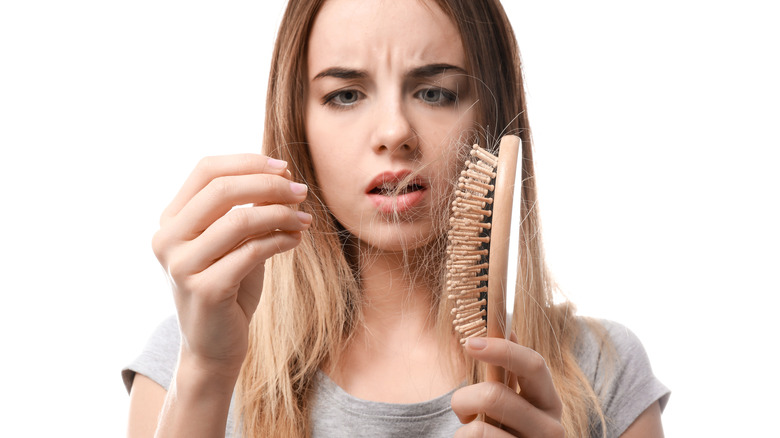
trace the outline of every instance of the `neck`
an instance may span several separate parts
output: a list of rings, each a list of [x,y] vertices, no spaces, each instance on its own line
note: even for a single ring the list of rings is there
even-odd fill
[[[379,251],[363,247],[359,259],[363,297],[362,312],[366,328],[376,336],[394,333],[401,335],[426,331],[434,327],[436,310],[434,306],[434,298],[436,283],[435,274],[430,274],[422,267],[426,264],[425,248],[404,253]]]
[[[363,247],[358,257],[362,296],[361,308],[362,322],[355,331],[337,363],[331,363],[326,366],[327,373],[339,386],[352,395],[362,399],[395,403],[409,403],[427,400],[448,392],[462,381],[465,371],[461,363],[450,354],[459,346],[453,337],[453,345],[444,348],[436,331],[437,310],[434,305],[437,281],[435,271],[426,269],[426,249],[397,253],[382,252]]]

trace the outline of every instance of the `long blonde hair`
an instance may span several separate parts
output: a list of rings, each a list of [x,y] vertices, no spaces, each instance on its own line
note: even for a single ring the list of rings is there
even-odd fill
[[[282,19],[274,49],[268,87],[263,151],[266,155],[288,161],[295,180],[309,184],[310,194],[300,208],[314,216],[312,226],[296,249],[274,257],[266,263],[266,277],[259,306],[250,326],[250,346],[237,386],[238,414],[245,436],[309,436],[310,393],[318,370],[325,362],[337,363],[342,347],[348,341],[360,319],[360,288],[354,265],[344,250],[345,233],[323,204],[306,142],[304,126],[304,103],[307,80],[306,52],[307,42],[316,14],[325,0],[298,0],[289,2]],[[555,306],[552,299],[552,285],[546,269],[540,236],[531,137],[525,103],[520,56],[511,26],[498,0],[436,0],[436,4],[458,25],[477,96],[477,119],[481,144],[493,144],[504,132],[519,135],[523,142],[520,264],[513,322],[520,343],[539,352],[546,360],[564,405],[563,422],[568,436],[589,436],[590,415],[604,420],[597,397],[576,362],[573,350],[578,325],[573,318],[573,307],[567,303]],[[452,335],[447,299],[440,302],[437,321],[441,330]],[[471,382],[478,377],[472,371]]]

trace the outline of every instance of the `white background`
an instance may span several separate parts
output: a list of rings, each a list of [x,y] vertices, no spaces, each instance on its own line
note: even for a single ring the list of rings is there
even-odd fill
[[[769,1],[582,1],[556,2],[505,0],[524,55],[531,123],[534,131],[545,238],[550,266],[562,287],[583,313],[621,321],[643,339],[657,376],[674,391],[663,418],[668,436],[756,436],[776,431],[778,323],[778,173],[779,29]],[[0,3],[0,248],[0,334],[2,338],[0,436],[123,436],[128,399],[118,371],[138,353],[156,324],[174,311],[167,283],[149,247],[158,216],[201,156],[259,150],[270,49],[282,8],[281,2],[137,0],[133,2],[12,0]]]

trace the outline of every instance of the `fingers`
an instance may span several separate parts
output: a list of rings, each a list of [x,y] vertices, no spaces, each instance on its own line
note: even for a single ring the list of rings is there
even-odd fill
[[[186,259],[187,265],[180,267],[187,272],[196,273],[201,271],[244,242],[256,238],[271,234],[277,231],[290,232],[303,231],[309,228],[313,218],[307,213],[296,211],[284,205],[269,205],[264,206],[240,208],[234,209],[209,226],[201,235],[184,246],[185,250],[191,252],[191,256]]]
[[[240,175],[263,174],[276,175],[288,178],[289,174],[286,162],[255,154],[240,154],[234,155],[207,157],[201,160],[185,182],[180,190],[169,205],[164,211],[161,217],[161,224],[174,216],[198,193],[216,178],[228,175]]]
[[[306,198],[307,190],[306,185],[291,182],[279,175],[255,175],[225,176],[212,180],[183,207],[178,214],[170,219],[170,228],[175,239],[182,240],[190,240],[200,235],[203,231],[237,205],[253,203],[257,205],[284,204],[298,204]]]
[[[246,240],[274,231],[300,231],[306,229],[312,220],[307,215],[297,216],[293,210],[282,205],[298,204],[306,199],[307,189],[305,185],[291,182],[288,178],[287,163],[256,154],[211,157],[201,160],[173,201],[162,215],[160,230],[154,235],[153,246],[155,254],[166,269],[189,274],[198,272]],[[234,208],[243,204],[253,204],[257,206],[270,206],[266,209]],[[205,237],[194,245],[188,245],[200,237]]]
[[[166,270],[175,287],[177,301],[193,299],[205,304],[219,302],[229,298],[235,300],[249,317],[254,311],[261,292],[264,261],[273,255],[293,248],[301,241],[301,233],[311,225],[311,215],[293,210],[289,205],[301,203],[307,196],[307,186],[290,181],[286,163],[259,155],[245,154],[205,158],[200,162],[162,216],[160,229],[155,235],[152,242],[155,255]],[[243,204],[254,204],[250,207],[234,208]]]
[[[470,424],[481,423],[473,421],[478,414],[483,414],[501,424],[501,426],[516,435],[537,437],[556,436],[560,425],[558,421],[547,413],[539,409],[507,386],[496,382],[484,382],[462,388],[454,393],[451,402],[453,410],[461,422]],[[474,427],[482,428],[485,426],[479,425]]]
[[[498,338],[470,338],[466,344],[466,352],[473,357],[478,360],[503,367],[516,377],[517,383],[521,390],[521,396],[538,408],[549,413],[559,419],[562,411],[562,403],[555,389],[550,372],[543,357],[533,350],[510,341]]]
[[[237,285],[260,263],[264,263],[266,259],[276,254],[290,250],[299,244],[302,236],[300,232],[289,232],[277,231],[266,236],[249,240],[212,265],[212,269],[209,275],[213,276],[218,281]]]
[[[454,393],[452,399],[452,408],[462,423],[469,423],[468,433],[484,433],[488,436],[499,436],[497,432],[482,422],[472,421],[480,414],[499,422],[502,428],[516,436],[559,437],[564,434],[560,421],[562,413],[562,404],[553,383],[551,374],[543,358],[533,350],[504,339],[496,338],[470,338],[466,344],[466,352],[477,360],[502,367],[510,372],[508,385],[495,382],[484,382],[462,388]],[[520,394],[515,390],[520,387]],[[481,435],[463,435],[467,436],[483,436]]]
[[[257,276],[259,283],[247,285],[241,283],[255,270],[262,275],[262,267],[266,260],[275,254],[290,250],[299,244],[302,236],[300,232],[291,232],[277,231],[261,237],[248,240],[211,265],[208,269],[192,277],[198,284],[197,290],[206,291],[199,297],[208,303],[215,304],[224,300],[236,300],[249,320],[252,316],[259,302],[261,290],[261,275]],[[234,297],[237,292],[238,296]]]

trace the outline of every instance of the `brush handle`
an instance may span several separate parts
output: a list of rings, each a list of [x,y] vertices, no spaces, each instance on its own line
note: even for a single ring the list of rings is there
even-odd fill
[[[488,280],[487,321],[487,337],[508,338],[510,330],[507,326],[506,309],[507,274],[513,199],[517,164],[520,153],[520,138],[516,136],[504,136],[500,142],[491,223],[491,233]],[[507,384],[507,371],[502,367],[488,364],[486,372],[486,381]],[[499,426],[499,422],[486,417],[488,423]]]

